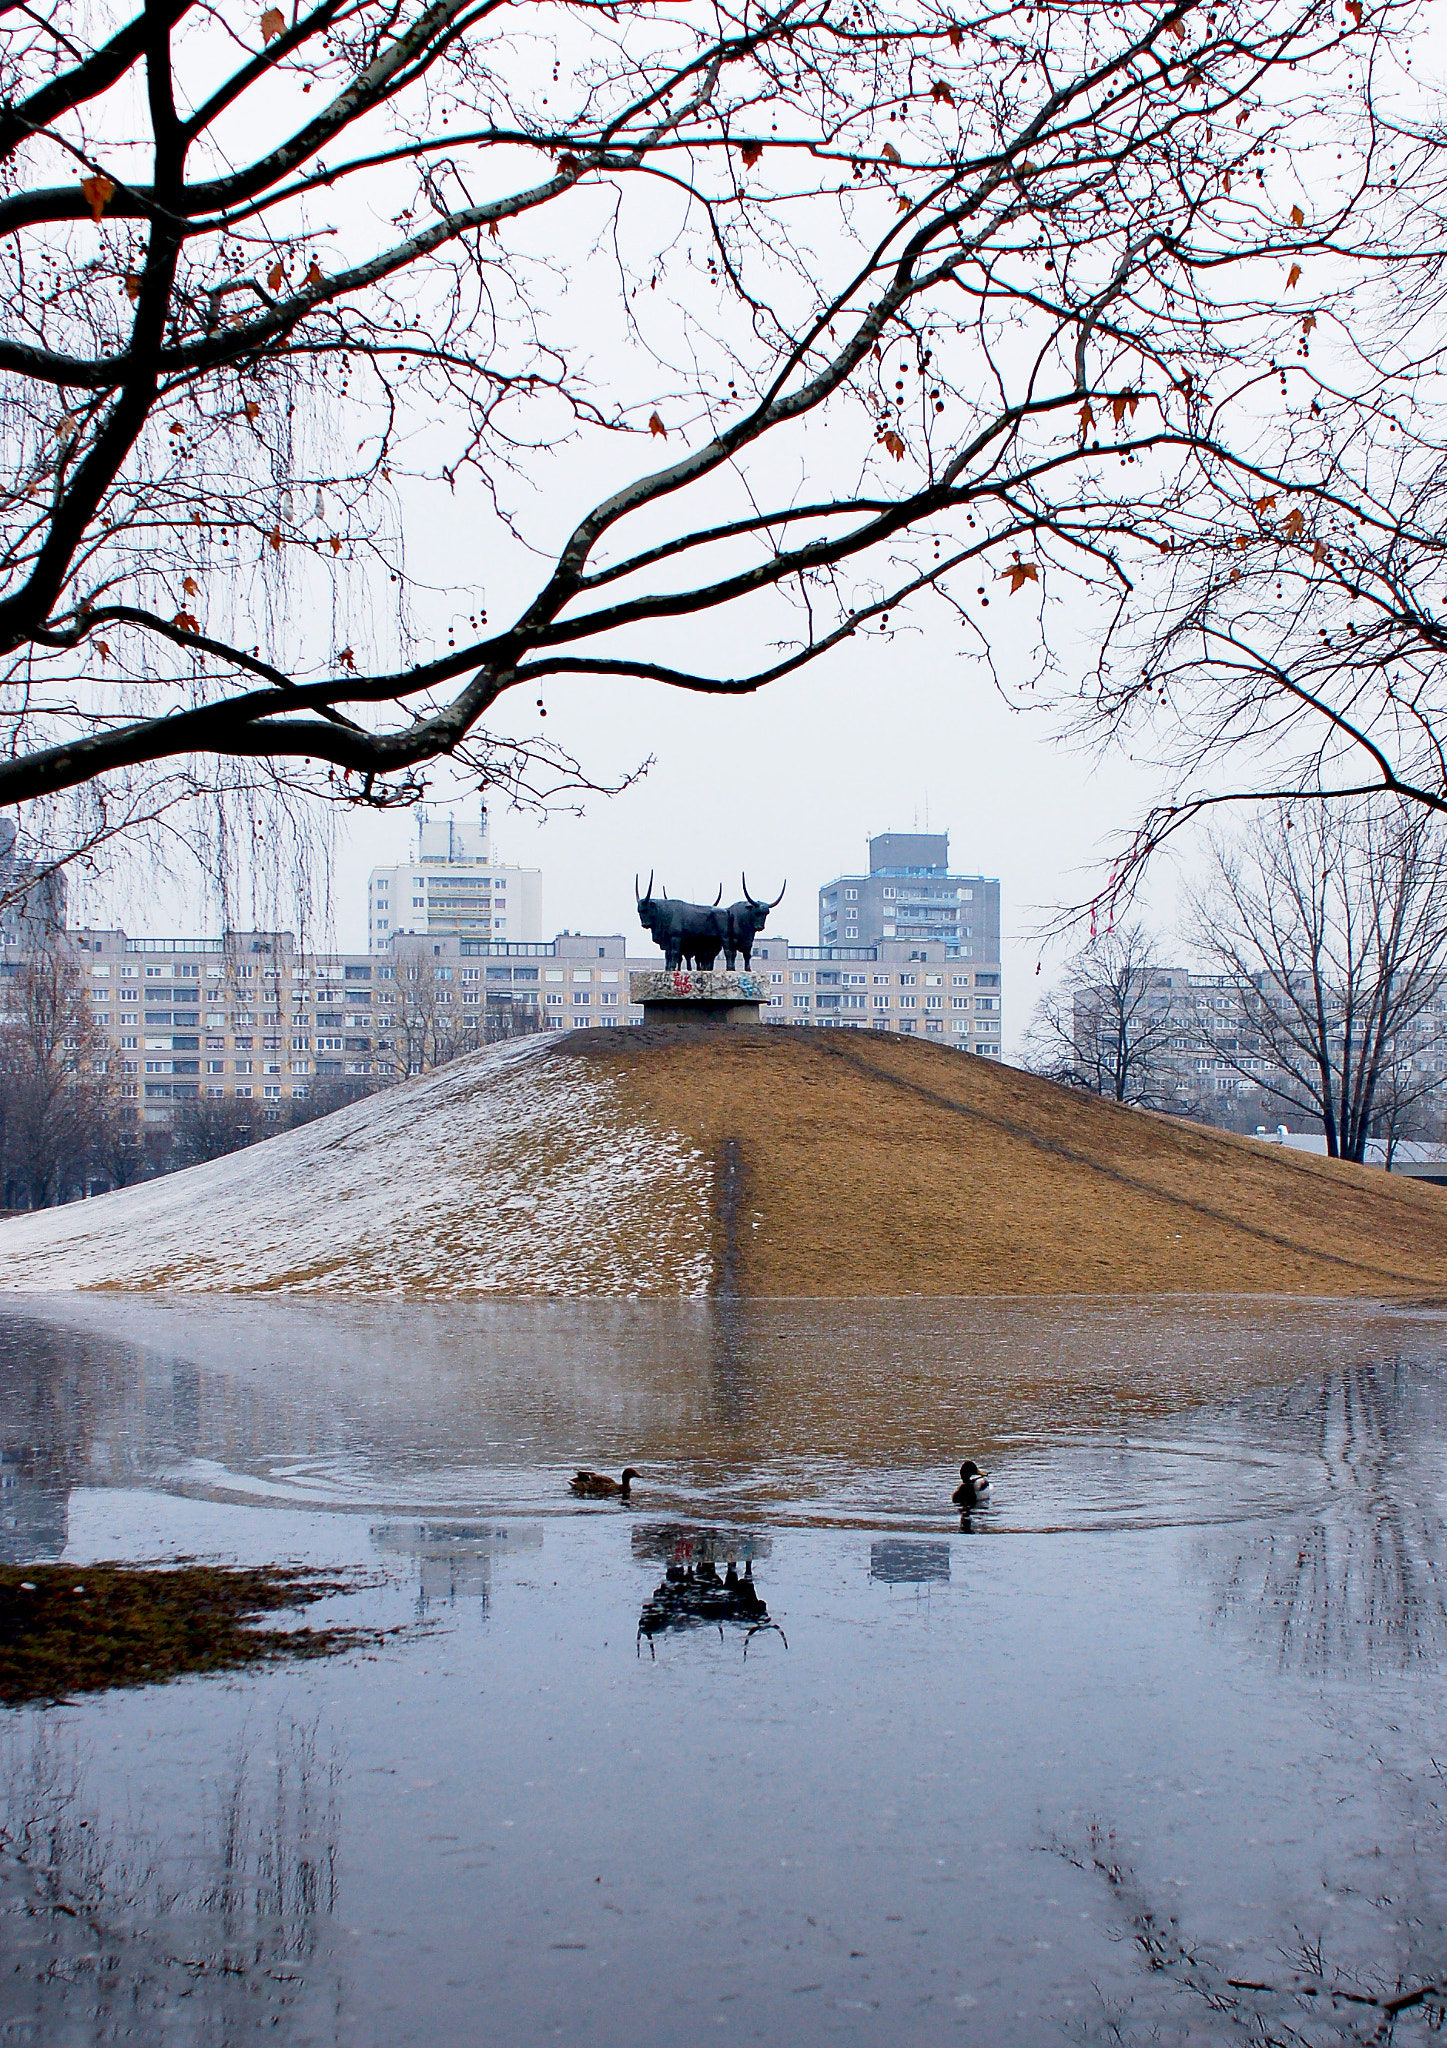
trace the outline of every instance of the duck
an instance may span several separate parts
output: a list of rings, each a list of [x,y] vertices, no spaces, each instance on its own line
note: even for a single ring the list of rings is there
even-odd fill
[[[614,1480],[611,1476],[581,1468],[569,1483],[569,1490],[576,1497],[583,1499],[620,1499],[626,1503],[630,1499],[631,1481],[641,1476],[634,1467],[624,1468],[620,1480]]]
[[[960,1467],[961,1484],[952,1495],[952,1502],[963,1514],[987,1503],[991,1489],[989,1478],[973,1460],[966,1460]]]

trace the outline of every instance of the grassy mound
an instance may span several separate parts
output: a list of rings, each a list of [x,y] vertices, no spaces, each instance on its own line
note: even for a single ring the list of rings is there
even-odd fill
[[[572,1034],[562,1052],[617,1076],[639,1119],[691,1139],[714,1161],[713,1291],[758,1296],[1226,1292],[1372,1296],[1440,1292],[1447,1283],[1447,1192],[1363,1167],[1312,1158],[1173,1119],[1122,1108],[996,1063],[896,1035],[764,1027],[701,1040],[661,1030]]]
[[[567,1032],[474,1056],[240,1154],[92,1201],[0,1223],[0,1287],[16,1290],[165,1289],[454,1299],[539,1296],[636,1298],[1215,1293],[1420,1297],[1447,1295],[1447,1191],[1100,1102],[994,1062],[888,1034],[754,1026],[699,1033],[655,1027]]]

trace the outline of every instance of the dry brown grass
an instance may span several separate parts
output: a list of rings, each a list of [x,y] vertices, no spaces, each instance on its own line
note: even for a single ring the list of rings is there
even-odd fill
[[[752,1026],[701,1036],[653,1026],[626,1032],[569,1034],[557,1054],[603,1063],[642,1119],[693,1138],[715,1159],[715,1276],[721,1291],[757,1297],[1190,1292],[1385,1296],[1447,1291],[1447,1192],[1370,1169],[1305,1157],[1169,1119],[1116,1107],[986,1060],[894,1035]]]

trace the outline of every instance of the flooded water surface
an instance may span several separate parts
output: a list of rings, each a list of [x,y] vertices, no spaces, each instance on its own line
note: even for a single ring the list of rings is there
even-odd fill
[[[311,1563],[355,1577],[306,1617],[370,1632],[346,1654],[0,1712],[0,2042],[573,2043],[616,2044],[1423,2041],[1441,2027],[1447,1988],[1447,1313],[1356,1304],[939,1302],[398,1307],[84,1297],[9,1303],[0,1312],[0,1563],[166,1560]],[[566,1482],[577,1465],[640,1471],[629,1503],[573,1501]],[[990,1468],[992,1501],[962,1523],[949,1498],[965,1455]]]

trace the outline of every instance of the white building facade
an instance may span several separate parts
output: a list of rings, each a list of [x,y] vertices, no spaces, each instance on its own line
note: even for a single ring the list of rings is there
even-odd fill
[[[419,823],[417,857],[406,865],[373,868],[368,884],[368,949],[371,954],[385,954],[398,934],[435,938],[466,938],[482,942],[535,943],[542,937],[542,871],[495,860],[485,804],[475,825],[424,816]]]

